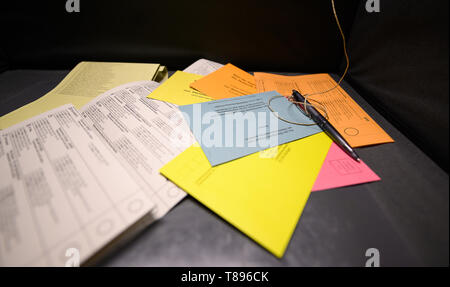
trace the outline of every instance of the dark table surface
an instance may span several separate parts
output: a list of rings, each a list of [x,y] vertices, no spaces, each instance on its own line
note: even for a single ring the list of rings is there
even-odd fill
[[[380,266],[449,266],[449,187],[448,174],[441,169],[398,130],[387,121],[348,85],[344,82],[343,87],[362,107],[396,142],[356,149],[360,156],[382,179],[378,182],[312,193],[309,199],[283,258],[278,259],[195,200],[188,196],[163,218],[144,229],[140,234],[98,264],[105,266],[364,266],[367,259],[365,253],[368,248],[377,248],[380,253]],[[44,95],[60,82],[68,71],[17,70],[0,73],[0,114],[2,115]]]

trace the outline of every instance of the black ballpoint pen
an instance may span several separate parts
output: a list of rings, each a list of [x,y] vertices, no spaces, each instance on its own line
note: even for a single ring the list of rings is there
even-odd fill
[[[296,104],[299,108],[307,113],[310,117],[335,143],[356,161],[360,162],[360,158],[348,143],[342,136],[328,121],[325,117],[320,114],[306,99],[306,105],[300,104]],[[298,91],[294,90],[292,92],[293,97],[296,102],[304,103],[305,99]]]

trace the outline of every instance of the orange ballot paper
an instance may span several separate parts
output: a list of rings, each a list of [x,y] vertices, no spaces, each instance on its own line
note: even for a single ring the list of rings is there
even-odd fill
[[[349,143],[353,147],[358,147],[395,141],[340,87],[331,91],[323,94],[314,95],[309,98],[321,102],[326,108],[329,117],[329,121]],[[256,72],[254,75],[258,93],[275,90],[284,95],[291,95],[294,88],[302,94],[311,94],[317,92],[325,91],[335,86],[336,82],[327,74],[319,74],[296,76],[286,76]]]
[[[312,189],[312,191],[316,191],[341,187],[359,184],[381,180],[364,162],[357,162],[348,155],[337,145],[333,143],[330,148]]]
[[[257,93],[254,77],[250,74],[242,70],[231,64],[227,64],[221,68],[198,80],[190,84],[190,87],[206,95],[215,99],[221,99],[253,94]]]

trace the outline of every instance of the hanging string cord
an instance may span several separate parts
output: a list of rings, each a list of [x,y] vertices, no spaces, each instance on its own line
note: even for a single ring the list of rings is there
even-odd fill
[[[327,90],[303,95],[305,101],[301,102],[295,101],[294,97],[290,94],[287,98],[291,103],[303,105],[305,113],[309,116],[309,114],[306,108],[307,106],[311,106],[323,112],[325,117],[325,118],[329,119],[328,118],[327,110],[323,103],[309,98],[311,96],[327,93],[339,87],[341,83],[345,77],[348,71],[350,62],[349,57],[347,52],[346,41],[345,36],[339,21],[336,10],[334,0],[331,1],[332,8],[335,20],[341,36],[342,40],[343,49],[346,62],[346,66],[344,71],[342,75],[336,84],[332,87]],[[276,117],[283,121],[293,124],[300,125],[311,126],[316,124],[309,124],[293,122],[283,118],[279,116],[272,108],[270,104],[273,99],[285,96],[275,96],[270,99],[268,103],[268,107],[272,113],[276,114]]]

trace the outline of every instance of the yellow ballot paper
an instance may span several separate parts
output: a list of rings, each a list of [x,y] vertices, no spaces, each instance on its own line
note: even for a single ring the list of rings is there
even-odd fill
[[[181,71],[177,71],[167,80],[157,88],[150,94],[149,93],[148,98],[164,101],[174,104],[179,105],[185,105],[199,103],[209,101],[213,99],[189,87],[190,83],[203,77],[202,75],[193,74]]]
[[[160,172],[169,179],[192,196],[278,257],[282,257],[292,235],[326,155],[331,145],[331,140],[323,132],[315,135],[241,158],[215,167],[211,167],[201,148],[195,145],[190,147],[162,168]]]
[[[42,97],[0,118],[0,129],[4,129],[10,126],[40,114],[46,111],[51,110],[65,104],[73,104],[76,108],[80,108],[97,96],[110,89],[129,82],[145,80],[159,80],[164,79],[164,73],[167,74],[167,70],[158,64],[134,63],[94,62],[80,62],[54,89]]]

